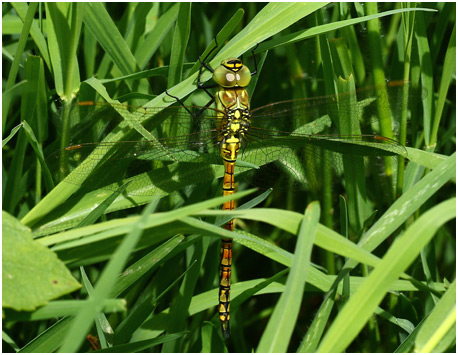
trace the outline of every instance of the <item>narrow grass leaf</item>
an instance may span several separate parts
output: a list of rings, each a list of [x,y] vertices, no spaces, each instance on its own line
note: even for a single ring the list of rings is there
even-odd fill
[[[135,53],[135,57],[140,68],[144,68],[147,63],[149,62],[172,27],[177,18],[179,6],[178,2],[168,9],[165,13],[161,15],[154,27],[152,31],[149,32],[143,42],[143,45],[138,47]]]
[[[2,330],[2,340],[4,343],[3,347],[6,344],[10,347],[16,352],[19,352],[20,348],[19,347],[15,342],[6,332]],[[5,347],[2,349],[6,352],[7,347]]]
[[[443,111],[446,100],[447,94],[449,90],[451,85],[452,79],[456,72],[456,23],[455,23],[446,51],[442,74],[440,81],[440,85],[439,90],[438,97],[435,109],[435,113],[434,118],[432,123],[431,140],[429,145],[433,147],[437,144],[437,137],[441,120],[443,116]]]
[[[415,344],[415,352],[419,353],[442,352],[447,350],[447,348],[437,349],[438,344],[442,341],[449,331],[456,323],[456,279],[450,286],[448,291],[444,294],[423,323],[416,337]]]
[[[258,209],[243,210],[239,209],[230,212],[218,211],[206,211],[198,215],[224,215],[228,214],[232,217],[243,218],[260,221],[267,223],[284,230],[292,234],[298,233],[301,218],[301,214],[287,210],[271,209],[266,209],[260,208]],[[330,229],[320,224],[319,223],[314,243],[320,247],[336,254],[352,259],[359,260],[363,263],[369,265],[374,266],[378,263],[379,259],[375,256],[369,253],[362,248]],[[264,240],[263,243],[270,243]]]
[[[373,250],[385,240],[398,228],[437,191],[455,175],[456,171],[456,153],[454,153],[423,178],[409,190],[402,195],[398,200],[394,202],[378,221],[365,233],[359,244],[360,246],[369,251]],[[345,266],[353,268],[356,264],[352,261],[348,261]]]
[[[116,342],[119,343],[127,342],[132,335],[136,329],[138,329],[145,320],[153,313],[159,302],[162,298],[182,280],[189,271],[193,269],[193,268],[196,263],[195,259],[184,272],[175,280],[159,295],[152,300],[152,297],[148,297],[137,303],[135,309],[120,323],[116,329]]]
[[[182,79],[183,66],[185,54],[190,35],[191,13],[191,3],[182,2],[179,5],[178,17],[175,26],[175,30],[172,43],[171,54],[171,58],[169,67],[168,82],[167,87],[169,88],[179,83]]]
[[[20,123],[12,129],[10,133],[7,137],[2,140],[2,147],[4,147],[16,134],[21,128],[23,125],[22,121],[21,123]]]
[[[242,303],[248,300],[256,294],[257,294],[263,289],[275,282],[276,282],[289,272],[291,270],[288,268],[279,272],[273,276],[265,280],[263,280],[258,284],[253,287],[242,292],[241,294],[234,298],[232,295],[231,306],[231,310],[233,311],[239,308]]]
[[[244,15],[244,9],[238,9],[235,13],[227,22],[223,27],[215,36],[215,37],[219,43],[225,43],[229,37],[236,29],[242,19]],[[207,47],[205,51],[202,53],[201,58],[205,58],[210,51],[214,48],[216,44],[214,39]],[[196,72],[200,67],[200,62],[196,60],[196,62],[190,71],[190,73]]]
[[[77,47],[83,19],[85,4],[81,3],[45,3],[48,26],[48,41],[50,56],[54,73],[54,80],[57,93],[62,100],[66,102],[71,101],[78,90],[80,85],[80,75],[76,55]]]
[[[308,270],[310,267],[310,260],[312,249],[320,214],[319,204],[315,202],[307,207],[298,236],[293,263],[285,286],[285,290],[279,300],[260,341],[257,352],[286,352],[298,316],[301,303]]]
[[[265,6],[248,25],[229,42],[218,55],[216,59],[211,62],[218,65],[222,58],[233,56],[239,56],[257,44],[279,32],[304,17],[316,11],[327,4],[326,2],[318,2],[316,3],[270,3]],[[255,51],[258,53],[266,49]]]
[[[21,96],[24,90],[27,85],[27,80],[23,80],[15,84],[10,88],[6,90],[3,91],[2,96],[2,100],[4,104],[6,101],[10,102],[17,98]],[[3,122],[4,125],[7,122]],[[21,65],[21,70],[23,69]],[[5,53],[2,54],[5,56]]]
[[[121,271],[127,260],[142,234],[145,227],[146,218],[149,216],[154,205],[150,203],[144,210],[139,220],[138,224],[131,229],[130,233],[126,235],[102,273],[95,288],[93,296],[89,296],[88,307],[77,315],[68,334],[65,341],[60,350],[63,352],[73,352],[79,349],[96,315],[100,312],[100,303],[107,298],[116,281],[116,277]]]
[[[167,334],[160,337],[156,337],[152,339],[139,341],[137,342],[133,342],[126,344],[115,346],[111,348],[94,351],[92,353],[105,353],[103,352],[112,353],[130,353],[141,352],[151,347],[166,343],[183,337],[187,332],[181,332],[183,333]]]
[[[104,84],[116,82],[121,82],[127,80],[136,80],[155,77],[166,77],[169,70],[169,66],[164,66],[141,71],[131,74],[113,78],[105,79],[100,79],[100,83]],[[186,70],[190,69],[195,63],[183,63],[183,69]]]
[[[277,47],[294,43],[303,40],[314,37],[318,35],[327,33],[342,28],[385,16],[389,16],[398,13],[409,11],[437,11],[433,9],[423,8],[419,8],[415,9],[400,9],[392,10],[380,13],[357,18],[339,21],[335,21],[322,25],[313,27],[302,31],[298,31],[284,36],[279,36],[273,39],[263,42],[256,51],[257,53],[272,49]]]
[[[433,64],[431,60],[431,50],[427,35],[427,22],[423,13],[419,12],[416,17],[416,21],[415,25],[416,29],[416,41],[419,60],[419,64],[422,68],[420,75],[420,79],[422,87],[431,93],[435,92],[435,88],[433,75],[430,74],[434,72]],[[434,95],[429,95],[423,98],[422,102],[423,106],[423,115],[422,120],[416,120],[412,117],[412,121],[423,125],[423,130],[420,134],[424,135],[424,140],[427,150],[431,150],[431,144],[430,146],[431,138],[432,120],[434,117],[434,102],[435,100]]]
[[[161,245],[127,268],[119,277],[110,294],[111,297],[118,297],[123,292],[131,286],[139,279],[143,276],[150,273],[155,269],[162,264],[164,258],[168,256],[184,239],[184,235],[176,235]]]
[[[413,261],[442,225],[456,216],[456,199],[450,199],[430,209],[417,219],[391,247],[370,275],[353,296],[339,314],[326,334],[318,349],[318,352],[341,352],[351,343],[365,324],[385,295],[390,286]]]
[[[60,346],[68,329],[71,324],[72,317],[66,317],[59,320],[44,331],[20,349],[19,353],[52,353],[56,351]]]
[[[49,303],[33,312],[18,312],[7,309],[4,310],[7,317],[12,320],[19,321],[29,321],[48,320],[61,317],[70,316],[75,316],[84,310],[88,305],[88,301],[63,300],[49,301]],[[126,302],[122,299],[106,299],[100,303],[100,310],[107,313],[122,312],[126,310]]]
[[[312,322],[297,351],[299,353],[315,353],[329,319],[330,315],[335,303],[335,299],[337,292],[337,286],[330,291],[326,295]]]
[[[104,7],[102,3],[88,3],[84,16],[84,22],[88,27],[105,52],[122,73],[124,75],[128,75],[137,71],[138,66],[135,58],[119,30]]]
[[[22,27],[22,29],[16,49],[13,62],[9,72],[7,81],[5,89],[7,90],[11,88],[15,83],[22,57],[29,34],[38,5],[37,3],[31,3],[27,9],[27,13],[24,19],[24,24]],[[9,106],[8,108],[3,108],[4,115],[7,114]],[[6,117],[3,115],[3,122],[6,122]],[[5,103],[2,104],[5,105]]]
[[[364,158],[361,156],[354,156],[344,155],[343,160],[345,187],[347,191],[349,224],[354,233],[358,233],[361,229],[364,220],[367,218],[370,211],[366,203],[368,199],[367,195],[364,168]],[[351,108],[349,112],[342,111],[338,116],[339,128],[340,133],[346,135],[360,135],[361,131],[356,110],[355,111],[357,101],[355,91],[355,85],[354,78],[350,65],[345,63],[350,61],[348,55],[340,54],[339,58],[341,63],[342,69],[346,79],[341,78],[337,79],[337,87],[339,92],[350,92],[353,94],[344,97],[337,105],[350,105]],[[346,53],[348,51],[339,51]]]
[[[40,56],[42,57],[49,71],[52,72],[52,67],[50,58],[48,50],[48,46],[44,35],[38,26],[37,22],[33,21],[31,26],[30,33],[33,40],[39,51]],[[23,2],[12,2],[11,4],[21,19],[25,21],[26,16],[28,9],[27,3]]]
[[[83,236],[91,235],[96,233],[105,232],[110,233],[106,236],[113,236],[129,232],[139,221],[139,217],[129,217],[97,224],[58,234],[40,239],[40,243],[44,245],[49,245],[66,242],[79,239]],[[167,212],[155,214],[147,217],[145,221],[145,228],[150,228],[178,220],[186,216],[197,213],[208,208],[219,206],[225,202],[234,199],[243,197],[253,193],[255,189],[235,193],[231,196],[218,197],[208,200]],[[65,243],[66,247],[70,244]]]
[[[130,182],[128,182],[119,187],[116,191],[106,198],[101,204],[96,207],[80,222],[78,224],[75,228],[83,227],[95,223],[104,213],[107,208],[112,204],[115,199],[125,191],[128,186]]]
[[[447,156],[442,155],[431,152],[426,151],[419,149],[408,147],[406,147],[409,161],[411,162],[429,169],[433,169],[447,158]]]
[[[113,346],[113,330],[104,313],[100,312],[97,316],[95,322],[97,331],[98,339],[99,339],[101,348],[105,348]],[[90,298],[93,294],[93,287],[83,267],[81,265],[80,270],[83,284],[86,289]]]
[[[47,190],[51,190],[54,186],[51,173],[49,170],[45,161],[43,151],[41,145],[35,135],[35,134],[30,126],[27,121],[23,121],[22,123],[26,138],[33,149],[40,163],[43,170],[43,177]]]

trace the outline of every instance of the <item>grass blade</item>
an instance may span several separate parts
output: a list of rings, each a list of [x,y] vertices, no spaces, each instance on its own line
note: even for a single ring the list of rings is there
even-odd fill
[[[424,246],[428,243],[437,231],[443,224],[456,217],[456,199],[450,199],[430,209],[411,225],[407,230],[388,251],[367,279],[349,301],[339,314],[326,334],[318,349],[318,352],[341,352],[350,344],[367,321],[388,290],[391,284],[411,263],[419,254]]]
[[[257,349],[257,352],[286,352],[288,347],[300,306],[308,270],[310,266],[310,260],[314,238],[320,215],[319,204],[316,202],[308,206],[305,213],[298,236],[294,259],[286,284],[285,290],[277,304]]]

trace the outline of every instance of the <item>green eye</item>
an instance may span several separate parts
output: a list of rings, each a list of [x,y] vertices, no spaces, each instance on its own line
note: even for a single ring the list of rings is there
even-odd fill
[[[236,73],[237,83],[240,87],[247,87],[251,80],[251,73],[248,67],[244,66]]]
[[[222,87],[228,88],[232,87],[236,85],[236,78],[235,73],[227,69],[223,66],[219,66],[214,70],[213,75],[213,81]]]
[[[242,66],[239,71],[234,71],[227,69],[224,65],[220,65],[214,70],[213,74],[213,78],[214,82],[221,86],[225,88],[229,88],[237,86],[242,87],[246,87],[250,83],[251,79],[251,72],[246,66]]]

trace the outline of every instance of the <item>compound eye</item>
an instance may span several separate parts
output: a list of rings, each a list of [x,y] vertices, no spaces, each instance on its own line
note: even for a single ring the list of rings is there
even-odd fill
[[[237,72],[237,82],[240,87],[247,87],[251,80],[251,73],[248,67],[244,66]]]
[[[235,73],[229,70],[223,66],[219,66],[214,70],[213,74],[213,78],[214,82],[220,86],[225,88],[229,88],[233,87],[237,84],[236,77]]]

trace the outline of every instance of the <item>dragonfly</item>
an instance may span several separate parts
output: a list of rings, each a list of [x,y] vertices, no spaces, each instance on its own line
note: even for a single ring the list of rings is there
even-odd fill
[[[246,88],[257,71],[256,59],[253,73],[239,58],[227,58],[213,70],[207,62],[210,52],[201,62],[197,86],[211,96],[210,103],[202,107],[185,106],[181,100],[168,94],[177,101],[177,105],[163,108],[150,108],[90,101],[79,103],[74,112],[81,120],[73,129],[74,139],[81,141],[64,149],[58,154],[59,172],[67,183],[96,188],[117,189],[123,181],[130,181],[128,193],[132,195],[148,195],[165,196],[187,186],[222,177],[223,196],[232,196],[236,188],[234,176],[238,173],[263,177],[262,167],[278,162],[301,184],[319,185],[319,178],[306,174],[300,158],[305,156],[323,160],[323,149],[331,153],[326,160],[335,167],[342,167],[342,156],[383,157],[407,156],[406,148],[394,140],[378,134],[351,133],[347,134],[332,133],[333,116],[348,112],[364,121],[366,116],[376,116],[377,106],[382,99],[389,109],[396,110],[400,104],[391,102],[374,87],[368,89],[331,96],[283,101],[252,109]],[[231,269],[232,265],[232,238],[222,238],[220,251],[218,309],[223,336],[229,338]],[[206,85],[200,81],[204,69],[212,72],[213,84]],[[401,92],[405,83],[398,82],[393,84],[387,84],[388,93]],[[223,204],[223,210],[232,211],[235,207],[235,201],[231,200]],[[110,141],[112,133],[126,132],[122,140]],[[229,231],[234,231],[234,220],[230,220],[222,227]],[[368,121],[371,130],[378,129],[371,117]],[[93,134],[88,139],[87,130],[93,126]],[[210,93],[212,88],[216,88],[215,94]],[[387,98],[400,96],[389,94]],[[209,107],[214,101],[216,107]],[[360,100],[352,101],[355,96]]]

